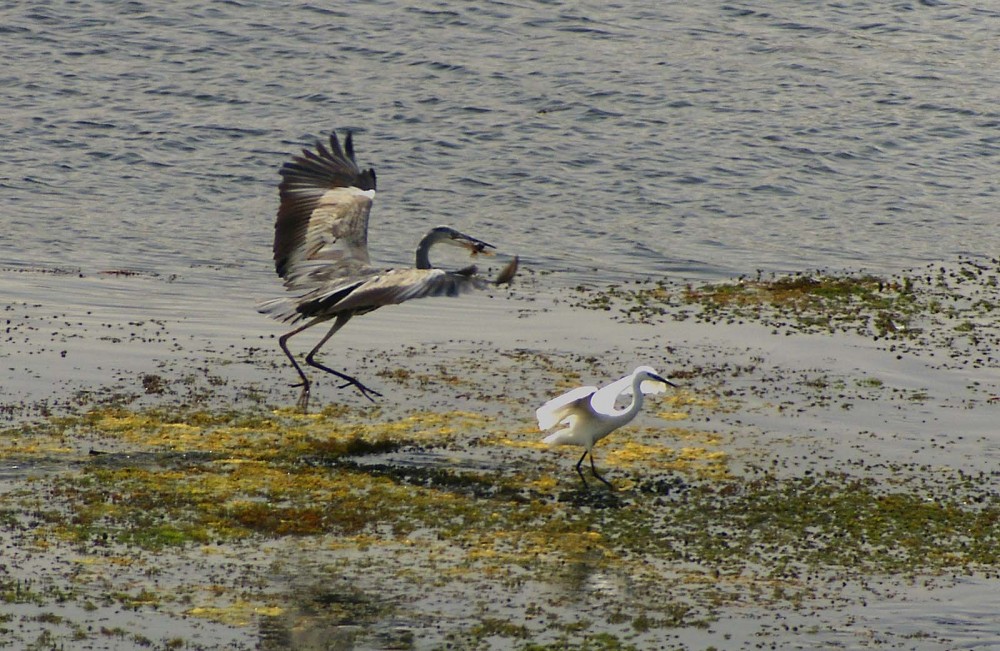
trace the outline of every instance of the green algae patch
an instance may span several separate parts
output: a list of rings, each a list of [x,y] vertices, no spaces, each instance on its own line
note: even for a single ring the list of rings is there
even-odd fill
[[[406,445],[443,445],[460,430],[464,432],[486,424],[484,416],[466,412],[437,413],[420,412],[394,419],[379,419],[377,410],[358,410],[350,414],[341,409],[330,409],[314,414],[304,414],[291,410],[277,410],[262,413],[214,412],[159,408],[137,411],[120,408],[96,408],[77,418],[63,418],[29,433],[27,437],[7,437],[10,446],[25,454],[36,450],[68,452],[75,447],[65,442],[85,440],[91,446],[109,445],[115,450],[128,446],[140,449],[230,456],[234,459],[274,460],[319,457],[330,459],[346,456],[388,451]],[[62,441],[64,445],[57,447],[50,441]]]
[[[730,477],[727,453],[721,450],[694,446],[671,446],[627,440],[621,443],[608,446],[600,455],[603,463],[610,467],[634,474],[654,474],[676,473],[695,478],[721,480]]]
[[[797,329],[810,331],[819,330],[833,331],[850,327],[878,335],[906,330],[912,315],[918,308],[910,282],[895,283],[872,275],[839,276],[824,274],[802,274],[766,280],[760,279],[684,288],[683,299],[684,303],[701,305],[704,310],[703,318],[735,316],[754,319],[787,318]]]
[[[532,423],[516,421],[504,426],[477,413],[421,411],[389,418],[377,409],[333,410],[303,415],[290,410],[230,411],[102,408],[40,424],[20,437],[65,442],[66,470],[34,480],[32,490],[0,496],[0,528],[20,532],[29,521],[34,548],[67,546],[87,560],[75,560],[74,582],[124,567],[153,579],[106,591],[104,600],[134,610],[173,610],[186,616],[242,628],[263,621],[296,627],[320,607],[308,603],[296,614],[285,596],[198,576],[180,588],[157,585],[156,579],[173,557],[204,559],[211,550],[303,545],[334,557],[318,576],[367,575],[377,566],[379,583],[403,603],[422,594],[499,585],[512,590],[543,585],[531,618],[503,618],[485,607],[454,639],[479,644],[498,639],[521,643],[543,632],[597,648],[626,648],[654,631],[709,625],[727,607],[800,608],[825,594],[834,583],[871,577],[995,571],[1000,563],[1000,502],[988,478],[941,470],[932,476],[905,467],[888,483],[837,472],[778,477],[759,471],[744,477],[733,472],[728,434],[676,426],[672,414],[720,406],[680,391],[661,400],[666,427],[629,427],[597,447],[598,464],[618,490],[583,489],[572,467],[579,454],[542,450]],[[581,594],[615,603],[604,621],[585,622],[571,615]],[[368,627],[393,609],[362,593],[350,612]],[[48,604],[54,597],[14,585],[0,585],[10,601]],[[343,615],[339,602],[322,606],[333,622]],[[38,446],[50,461],[57,446]],[[882,390],[876,382],[862,381],[865,390]]]
[[[718,496],[687,501],[679,509],[684,532],[677,531],[679,540],[699,539],[699,558],[726,566],[737,557],[741,566],[763,565],[772,577],[797,576],[804,571],[837,569],[849,576],[858,573],[888,574],[929,572],[950,568],[996,568],[999,559],[997,550],[1000,543],[1000,504],[995,497],[985,507],[970,506],[965,496],[956,496],[943,487],[939,495],[926,495],[925,487],[909,486],[910,490],[887,491],[872,481],[829,472],[823,476],[779,480],[772,478],[725,487]]]
[[[732,475],[720,435],[686,428],[646,429],[617,437],[597,450],[602,464],[618,477],[620,492],[584,491],[571,471],[555,478],[545,470],[566,456],[541,452],[536,441],[507,442],[484,430],[480,438],[469,436],[487,424],[474,413],[414,414],[402,418],[343,423],[343,415],[252,415],[195,413],[188,421],[165,420],[160,412],[115,412],[85,414],[79,422],[61,421],[66,433],[84,428],[94,441],[147,442],[144,452],[98,454],[78,470],[49,480],[44,528],[57,538],[82,543],[111,542],[153,550],[259,537],[314,536],[407,538],[422,531],[477,551],[469,558],[514,560],[571,557],[599,547],[605,560],[631,557],[652,546],[670,557],[682,540],[686,557],[713,563],[796,563],[819,568],[863,565],[871,571],[912,571],[950,565],[994,565],[1000,515],[993,501],[974,503],[955,496],[927,496],[925,489],[882,494],[877,487],[841,474],[817,479],[741,479]],[[520,461],[515,472],[363,461],[367,456],[437,445],[449,450],[460,440],[477,447],[499,445],[537,456],[534,469]]]
[[[248,626],[261,617],[279,617],[283,614],[283,610],[280,606],[264,605],[244,600],[237,600],[224,606],[196,606],[185,611],[186,615],[199,618],[207,619],[232,626]]]
[[[445,446],[457,433],[481,426],[484,419],[473,413],[415,413],[397,419],[377,420],[371,412],[359,412],[348,417],[340,410],[308,415],[289,412],[247,413],[153,409],[138,411],[112,408],[92,410],[76,418],[61,418],[11,438],[21,458],[41,450],[49,460],[57,450],[70,460],[88,459],[79,471],[54,478],[45,512],[56,537],[80,541],[110,541],[153,549],[216,540],[236,540],[255,534],[271,536],[353,533],[387,522],[395,529],[406,530],[423,525],[421,505],[427,501],[417,488],[402,485],[389,478],[332,466],[345,458],[389,452],[405,446]],[[35,440],[73,441],[73,446],[33,445]],[[398,512],[405,507],[414,516],[408,519]],[[58,504],[65,510],[65,518],[58,511]]]
[[[91,468],[76,476],[58,480],[52,495],[64,504],[71,517],[53,530],[60,535],[82,542],[114,540],[120,543],[155,549],[168,545],[244,539],[256,535],[271,537],[326,534],[352,535],[383,530],[398,536],[445,521],[442,531],[489,523],[475,505],[449,492],[435,491],[400,483],[391,478],[354,469],[290,464],[233,463],[230,458],[181,467]]]
[[[817,272],[738,279],[697,285],[663,279],[599,288],[578,286],[575,306],[611,312],[622,321],[649,323],[692,319],[712,323],[735,324],[752,321],[772,328],[775,333],[823,333],[846,332],[891,342],[902,350],[920,350],[938,346],[968,354],[979,365],[998,362],[993,345],[998,335],[997,312],[1000,307],[1000,260],[980,261],[961,259],[956,264],[935,266],[886,277],[856,272]]]

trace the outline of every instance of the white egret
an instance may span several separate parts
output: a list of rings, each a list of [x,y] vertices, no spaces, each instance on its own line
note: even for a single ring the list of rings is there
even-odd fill
[[[415,268],[389,269],[374,267],[370,262],[367,245],[369,213],[375,196],[376,178],[373,168],[362,171],[355,162],[352,134],[348,132],[342,149],[335,132],[331,134],[329,149],[318,141],[314,152],[306,149],[281,167],[280,204],[276,220],[273,250],[276,273],[284,280],[285,289],[297,295],[259,303],[259,311],[283,322],[306,322],[279,338],[279,344],[300,377],[302,389],[298,404],[304,409],[308,401],[310,381],[288,348],[288,339],[313,326],[335,318],[332,327],[304,358],[307,364],[346,380],[340,388],[354,386],[368,399],[381,395],[351,376],[315,361],[318,350],[353,317],[385,306],[430,296],[454,296],[489,285],[473,265],[454,272],[432,267],[428,250],[439,242],[463,247],[475,254],[495,247],[447,226],[438,226],[427,233],[416,248]],[[494,284],[508,283],[517,271],[517,257],[500,274]]]
[[[560,424],[565,427],[545,437],[542,441],[550,446],[567,445],[583,446],[585,450],[576,465],[576,469],[585,487],[589,488],[581,468],[584,459],[590,454],[592,474],[611,489],[612,485],[596,471],[592,450],[594,445],[604,437],[633,420],[642,407],[644,394],[656,394],[665,392],[667,386],[677,386],[662,377],[652,367],[640,366],[632,373],[601,388],[591,386],[579,387],[549,401],[535,411],[540,430],[547,431]],[[631,404],[620,410],[616,408],[616,400],[623,395],[632,394]]]

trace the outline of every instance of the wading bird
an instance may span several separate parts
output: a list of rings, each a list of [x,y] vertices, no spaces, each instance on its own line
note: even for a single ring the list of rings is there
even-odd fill
[[[613,490],[612,485],[596,471],[592,452],[593,446],[600,440],[615,430],[629,423],[639,412],[642,406],[644,394],[656,394],[666,392],[666,386],[677,386],[658,374],[650,366],[640,366],[632,373],[599,389],[593,386],[579,387],[551,400],[536,410],[539,429],[546,431],[560,424],[565,427],[545,437],[542,441],[550,446],[565,445],[584,446],[585,451],[576,465],[576,469],[585,487],[589,487],[580,466],[589,453],[593,475]],[[622,410],[616,409],[616,400],[623,394],[632,394],[632,402]]]
[[[314,152],[307,149],[281,167],[280,202],[276,220],[273,250],[276,273],[284,280],[285,288],[295,296],[260,302],[259,311],[285,323],[305,322],[279,338],[279,345],[301,378],[300,408],[307,408],[311,382],[288,348],[288,339],[314,326],[334,318],[334,324],[305,357],[306,363],[346,381],[340,388],[355,386],[368,400],[381,395],[355,378],[315,361],[318,350],[354,316],[408,300],[434,296],[453,296],[491,284],[476,274],[475,265],[453,272],[432,267],[429,257],[429,248],[438,243],[464,247],[474,255],[495,247],[444,225],[430,230],[417,245],[415,268],[382,269],[371,265],[367,245],[368,218],[375,193],[376,179],[374,169],[360,170],[355,161],[352,133],[347,133],[343,149],[335,133],[331,133],[329,149],[318,141]],[[510,282],[517,270],[516,256],[497,277],[495,285]]]

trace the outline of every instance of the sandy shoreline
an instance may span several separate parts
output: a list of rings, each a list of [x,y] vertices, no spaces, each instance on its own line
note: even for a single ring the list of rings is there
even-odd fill
[[[844,648],[938,648],[997,641],[998,631],[971,625],[996,603],[996,497],[995,366],[978,362],[996,331],[965,325],[986,342],[958,343],[951,326],[920,341],[795,328],[792,319],[727,310],[708,313],[679,302],[679,285],[652,318],[621,307],[630,297],[604,289],[556,297],[535,286],[461,305],[407,307],[347,332],[334,358],[387,394],[374,407],[320,379],[310,415],[295,414],[290,377],[267,323],[219,334],[180,318],[112,319],[112,312],[62,313],[41,301],[14,303],[8,310],[0,481],[6,630],[23,644],[85,643],[91,648],[329,648],[474,648],[741,648],[839,645]],[[582,492],[572,469],[574,450],[544,450],[531,417],[536,406],[565,387],[620,376],[639,363],[650,363],[682,385],[597,449],[597,462],[620,490]],[[952,605],[951,623],[931,619],[946,594]],[[608,310],[582,308],[595,294],[615,297]],[[157,283],[161,280],[112,278],[84,282]],[[975,294],[985,301],[996,287],[985,280]]]

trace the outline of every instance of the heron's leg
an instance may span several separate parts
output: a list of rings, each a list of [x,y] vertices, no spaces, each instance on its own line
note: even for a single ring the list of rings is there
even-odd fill
[[[318,318],[310,321],[298,328],[292,331],[287,333],[279,338],[279,345],[290,361],[301,379],[300,383],[294,384],[291,386],[301,386],[302,388],[297,404],[300,411],[305,412],[307,411],[310,392],[310,387],[311,383],[290,351],[288,347],[287,342],[291,337],[326,319]]]
[[[593,475],[607,486],[611,491],[615,490],[612,484],[597,472],[594,462],[594,458],[591,450],[590,454],[591,466]]]
[[[341,328],[348,322],[353,315],[352,313],[343,313],[338,315],[333,325],[327,333],[307,355],[305,359],[306,363],[314,367],[334,375],[346,381],[340,388],[344,388],[348,386],[355,386],[362,394],[366,398],[373,402],[375,402],[371,395],[380,396],[382,395],[374,390],[367,387],[355,378],[346,374],[328,367],[316,361],[314,357],[321,347]]]
[[[287,346],[287,341],[293,336],[320,322],[322,320],[315,319],[279,337],[279,345],[301,378],[301,382],[292,386],[303,386],[303,391],[308,392],[311,383]]]
[[[581,466],[584,460],[590,452],[589,450],[585,450],[584,454],[581,457],[576,465],[576,469],[585,488],[589,490],[589,487],[582,471]]]

